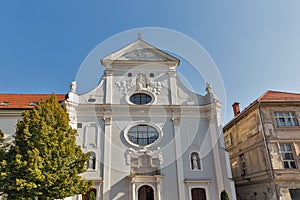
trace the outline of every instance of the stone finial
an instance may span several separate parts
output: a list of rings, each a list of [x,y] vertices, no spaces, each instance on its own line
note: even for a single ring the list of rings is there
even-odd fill
[[[72,81],[70,84],[70,92],[75,93],[76,93],[76,81]]]

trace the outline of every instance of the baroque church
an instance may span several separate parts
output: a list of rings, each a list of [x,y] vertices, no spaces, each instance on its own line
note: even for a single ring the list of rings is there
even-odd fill
[[[220,117],[221,105],[214,93],[210,83],[206,88],[206,95],[202,96],[189,91],[178,78],[176,69],[179,65],[180,60],[145,42],[139,37],[136,41],[101,59],[101,63],[105,68],[104,73],[98,85],[90,91],[84,94],[76,94],[76,82],[71,83],[70,92],[66,95],[57,95],[60,103],[65,106],[70,116],[70,125],[78,130],[77,142],[82,148],[84,152],[89,152],[90,156],[87,166],[87,170],[82,176],[94,182],[92,191],[98,200],[216,200],[220,198],[220,193],[225,189],[229,195],[230,199],[235,200],[235,191],[232,179],[228,153],[225,148]],[[9,140],[14,132],[15,123],[21,118],[21,110],[32,109],[42,99],[46,98],[51,95],[29,94],[0,94],[0,125]],[[80,195],[66,199],[79,200],[87,200],[89,195]]]
[[[229,195],[230,199],[235,199],[234,184],[232,180],[228,156],[224,146],[220,116],[221,105],[214,94],[209,83],[206,88],[207,94],[202,96],[189,91],[178,78],[176,69],[181,61],[138,38],[134,42],[101,59],[101,63],[105,68],[101,81],[94,89],[84,94],[76,94],[76,82],[72,83],[65,104],[70,116],[72,126],[78,130],[79,135],[77,141],[85,152],[90,152],[90,157],[84,177],[94,182],[93,191],[96,195],[97,199],[144,200],[216,200],[220,198],[221,191],[225,189]],[[87,198],[77,196],[72,199]]]

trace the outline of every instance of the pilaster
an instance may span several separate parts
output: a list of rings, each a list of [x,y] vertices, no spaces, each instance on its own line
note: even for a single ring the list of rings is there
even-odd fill
[[[112,149],[111,145],[112,123],[112,117],[110,116],[104,116],[103,118],[105,126],[104,139],[104,164],[103,162],[104,171],[103,178],[104,176],[103,183],[103,199],[111,199],[109,193],[111,192],[109,192],[111,188],[111,153]]]
[[[104,72],[106,76],[106,86],[105,103],[108,104],[112,104],[112,76],[114,71],[113,70],[109,70],[107,68]]]
[[[175,71],[170,71],[168,72],[170,83],[170,101],[171,105],[176,105],[178,104],[177,99],[178,99],[177,96],[177,91],[176,76],[177,72]]]
[[[173,116],[171,119],[173,123],[174,136],[175,148],[175,155],[177,172],[177,176],[178,192],[178,196],[180,200],[184,200],[185,198],[185,191],[183,182],[184,182],[183,166],[182,155],[182,149],[180,133],[179,127],[180,125],[180,115],[176,114],[177,115],[173,115]]]

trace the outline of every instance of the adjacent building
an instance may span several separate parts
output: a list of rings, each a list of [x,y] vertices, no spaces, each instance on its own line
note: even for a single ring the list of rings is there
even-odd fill
[[[252,199],[263,200],[275,199],[288,200],[300,200],[300,128],[299,124],[300,116],[300,94],[274,91],[267,91],[241,112],[238,103],[233,103],[234,117],[230,122],[225,125],[223,129],[226,147],[230,155],[230,159],[233,177],[235,183],[237,195],[237,199],[244,200]]]
[[[3,132],[4,133],[7,140],[12,140],[13,137],[12,137],[16,130],[16,125],[19,119],[21,120],[22,118],[22,112],[26,110],[30,110],[34,108],[41,100],[45,100],[51,96],[51,94],[0,94],[0,128]],[[66,94],[56,94],[57,98],[60,103],[64,102],[66,98]]]

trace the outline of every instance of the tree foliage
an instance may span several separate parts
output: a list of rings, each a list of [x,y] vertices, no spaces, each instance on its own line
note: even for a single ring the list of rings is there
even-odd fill
[[[228,194],[225,189],[221,192],[221,200],[230,200]]]
[[[59,104],[54,93],[49,99],[42,101],[32,110],[23,112],[23,120],[18,122],[15,136],[14,144],[10,149],[8,153],[8,166],[9,172],[7,180],[9,186],[5,188],[5,192],[8,196],[8,199],[34,199],[35,196],[41,199],[59,199],[78,194],[83,194],[90,190],[92,183],[78,175],[86,170],[85,164],[88,159],[88,155],[83,153],[80,146],[76,145],[76,141],[77,131],[73,129],[69,126],[69,117],[65,110]]]
[[[88,200],[96,200],[96,197],[94,192],[92,191],[90,191]]]
[[[1,129],[0,131],[0,195],[2,194],[6,185],[7,172],[6,167],[7,163],[6,158],[6,153],[8,146],[8,144],[6,144],[4,139],[4,135]]]

